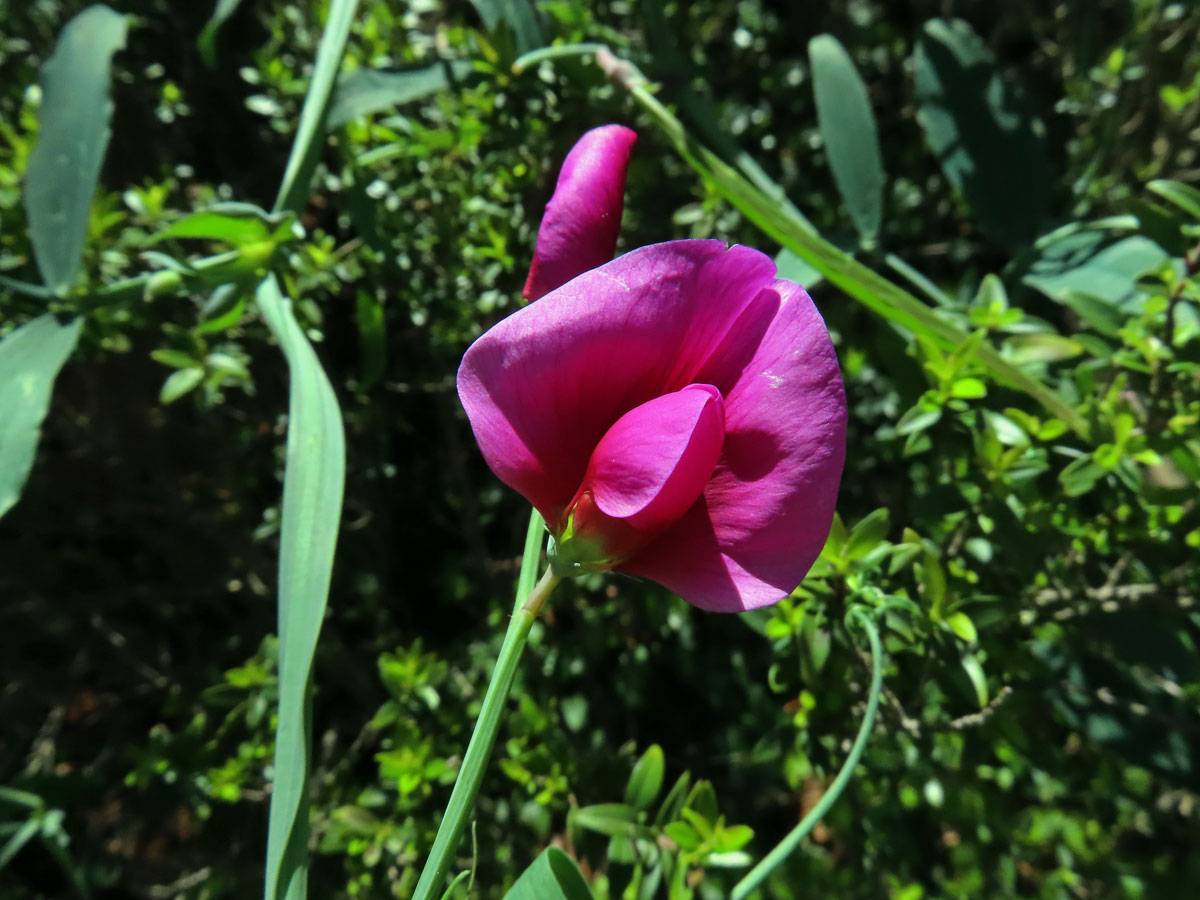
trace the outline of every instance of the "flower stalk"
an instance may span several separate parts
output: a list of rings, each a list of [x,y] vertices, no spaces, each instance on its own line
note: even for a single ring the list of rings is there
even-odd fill
[[[847,624],[857,623],[867,634],[872,658],[872,679],[869,691],[866,712],[850,753],[834,781],[818,802],[793,830],[771,851],[735,886],[729,900],[744,900],[769,877],[774,870],[789,857],[838,799],[855,771],[873,728],[882,686],[882,651],[878,631],[870,612],[859,606],[850,610],[847,616]]]
[[[501,716],[532,625],[545,601],[561,579],[548,571],[530,591],[525,588],[536,575],[543,526],[540,515],[535,511],[531,517],[518,585],[517,605],[504,638],[480,711],[445,812],[415,891],[413,900],[428,900],[439,897],[457,845],[471,813],[498,732]]]

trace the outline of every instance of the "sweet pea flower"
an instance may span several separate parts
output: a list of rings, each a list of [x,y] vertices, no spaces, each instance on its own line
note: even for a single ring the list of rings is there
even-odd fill
[[[708,240],[685,240],[647,246],[579,273],[493,327],[468,349],[458,373],[459,394],[486,462],[501,481],[523,494],[541,513],[556,540],[555,569],[567,574],[606,569],[652,579],[705,610],[736,612],[776,603],[796,587],[820,552],[830,527],[845,453],[846,410],[842,380],[828,331],[804,289],[776,276],[774,262],[754,249]],[[563,175],[546,214],[604,206],[618,221],[629,143],[606,151],[619,162],[619,178],[602,166],[592,171],[602,186]],[[593,214],[591,256],[581,254],[589,225],[560,243],[538,244],[539,274],[568,271],[614,248],[605,216]]]

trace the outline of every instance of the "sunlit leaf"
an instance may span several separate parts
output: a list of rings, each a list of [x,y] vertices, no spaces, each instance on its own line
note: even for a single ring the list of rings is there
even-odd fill
[[[884,175],[876,125],[866,88],[846,50],[832,35],[823,34],[811,39],[808,47],[819,126],[826,153],[834,178],[863,244],[875,244],[882,220]]]
[[[42,91],[38,140],[29,158],[25,181],[25,204],[28,215],[30,235],[39,269],[47,286],[59,293],[70,287],[77,273],[86,238],[90,209],[110,135],[109,121],[112,108],[109,92],[111,56],[126,43],[127,18],[100,4],[84,10],[64,26],[53,54],[42,67],[39,77]]]
[[[428,96],[464,78],[474,70],[470,61],[455,60],[401,71],[383,71],[358,68],[339,78],[332,99],[327,121],[328,128],[336,128],[356,118],[387,109]]]
[[[47,413],[55,379],[76,344],[82,323],[80,318],[63,326],[52,315],[44,315],[20,327],[0,340],[0,516],[4,515],[17,501],[32,467],[41,425]]]

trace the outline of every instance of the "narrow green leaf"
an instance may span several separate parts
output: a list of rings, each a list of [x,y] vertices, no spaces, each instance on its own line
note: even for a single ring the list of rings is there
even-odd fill
[[[605,803],[574,809],[570,814],[572,822],[576,826],[612,837],[638,837],[646,830],[637,824],[637,810],[625,803]]]
[[[37,835],[41,825],[39,820],[31,818],[22,823],[18,829],[0,850],[0,870],[2,870],[30,839]]]
[[[308,819],[307,778],[311,736],[309,697],[313,658],[326,606],[341,511],[345,474],[345,440],[340,410],[331,384],[272,275],[260,283],[256,297],[259,310],[286,357],[291,379],[280,544],[279,585],[279,707],[268,845],[265,896],[268,900],[302,898],[306,894]]]
[[[201,56],[207,66],[211,68],[216,66],[215,41],[217,33],[226,20],[237,10],[242,0],[217,0],[213,13],[197,38],[197,46]]]
[[[512,31],[515,41],[515,48],[518,54],[524,53],[544,45],[546,41],[540,15],[533,0],[471,0],[489,33],[494,32],[501,26],[506,26]]]
[[[109,122],[112,106],[109,94],[111,56],[126,42],[127,18],[100,4],[85,9],[64,26],[53,54],[43,65],[40,74],[42,96],[37,143],[30,155],[25,180],[25,200],[31,240],[40,272],[47,286],[59,294],[70,287],[78,270],[87,232],[90,209],[110,134]]]
[[[12,332],[0,341],[0,479],[0,518],[16,503],[33,464],[40,428],[48,410],[55,378],[76,344],[82,323],[81,318],[63,326],[51,315],[43,315]]]
[[[359,68],[339,77],[332,97],[327,122],[328,128],[337,128],[356,118],[387,109],[431,95],[468,76],[474,68],[470,61],[457,60],[436,63],[428,66],[397,71],[383,71]]]
[[[663,751],[659,745],[655,744],[648,748],[633,769],[625,791],[625,802],[641,812],[647,810],[657,797],[662,787],[665,764]]]
[[[830,34],[821,34],[810,40],[808,47],[820,131],[834,178],[863,244],[869,246],[876,242],[882,219],[884,176],[877,129],[866,87],[844,47]]]
[[[1196,220],[1200,221],[1200,190],[1190,185],[1170,180],[1155,180],[1147,183],[1147,188],[1175,205]]]
[[[328,17],[319,47],[312,77],[302,110],[297,132],[273,209],[277,212],[288,211],[299,213],[304,206],[325,139],[325,121],[331,94],[344,53],[346,44],[356,11],[358,0],[331,0]]]
[[[989,700],[989,693],[986,676],[979,660],[974,654],[965,654],[961,660],[961,664],[970,681],[975,692],[977,701],[980,708],[985,707]]]
[[[675,820],[678,816],[689,791],[691,780],[690,772],[683,772],[669,791],[660,808],[655,818],[655,825],[661,827],[666,823]]]
[[[204,368],[194,367],[176,370],[167,378],[160,390],[159,400],[162,404],[167,405],[179,399],[199,386],[204,381],[205,373]]]
[[[525,871],[513,886],[505,895],[504,900],[593,900],[588,886],[574,861],[561,850],[551,847],[544,851]]]
[[[960,191],[984,228],[1010,247],[1024,246],[1036,239],[1051,187],[1042,143],[1034,128],[1033,116],[1022,92],[1001,77],[991,52],[966,21],[936,19],[926,22],[916,48],[914,63],[919,123],[948,180]]]
[[[263,220],[251,217],[227,215],[206,210],[191,214],[169,226],[151,239],[152,244],[163,240],[184,238],[218,240],[238,247],[267,241],[270,237],[270,230]]]
[[[15,293],[40,299],[54,299],[55,292],[42,285],[30,283],[0,275],[0,288],[4,288]]]

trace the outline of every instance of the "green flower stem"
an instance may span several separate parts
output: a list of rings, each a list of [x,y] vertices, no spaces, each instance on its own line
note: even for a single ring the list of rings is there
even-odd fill
[[[560,580],[549,569],[525,597],[519,587],[531,581],[530,570],[535,574],[539,553],[528,553],[531,540],[527,540],[521,573],[518,580],[518,605],[510,622],[470,740],[447,807],[412,900],[429,900],[439,893],[452,861],[454,851],[471,812],[498,730],[501,716],[531,627],[543,604]],[[542,522],[536,511],[531,518],[529,533],[540,545]]]
[[[872,660],[872,678],[865,715],[854,743],[846,760],[834,781],[819,801],[794,829],[735,886],[729,900],[744,900],[767,879],[770,875],[796,848],[834,804],[850,780],[867,743],[875,720],[882,684],[882,653],[878,631],[869,612],[855,608],[847,616],[848,620],[854,620],[865,630],[870,644]]]
[[[545,521],[535,507],[531,511],[516,594],[516,608],[521,607],[534,588],[537,578],[538,564],[544,541],[545,531]]]
[[[598,43],[579,43],[575,44],[563,44],[536,49],[520,56],[512,65],[513,74],[520,74],[529,67],[545,60],[591,54],[608,50],[607,45]]]

